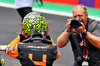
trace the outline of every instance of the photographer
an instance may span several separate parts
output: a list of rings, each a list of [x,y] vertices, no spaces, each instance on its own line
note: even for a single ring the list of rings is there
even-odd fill
[[[74,18],[72,19],[68,19],[67,22],[66,27],[64,31],[57,39],[57,44],[59,48],[61,48],[67,45],[70,40],[72,48],[72,49],[74,56],[74,61],[75,61],[73,65],[74,66],[83,66],[85,61],[88,63],[84,66],[100,66],[100,22],[97,21],[92,19],[88,18],[88,14],[86,6],[82,5],[76,5],[73,9],[72,14],[73,12],[73,17]],[[79,25],[77,25],[79,23],[73,23],[71,22],[77,22],[77,21],[81,24]],[[75,21],[72,20],[74,19],[75,20],[77,20]],[[79,20],[80,18],[81,20],[81,21]],[[74,25],[76,24],[76,26]]]

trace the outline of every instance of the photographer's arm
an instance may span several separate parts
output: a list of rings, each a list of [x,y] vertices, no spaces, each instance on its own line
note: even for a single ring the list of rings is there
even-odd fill
[[[85,37],[91,44],[98,48],[100,48],[100,37],[98,37],[94,35],[89,32],[87,32],[87,35]]]
[[[100,37],[94,35],[87,31],[87,34],[85,37],[91,44],[98,48],[100,48]],[[86,32],[86,31],[85,27],[83,23],[80,24],[83,25],[77,28],[79,29],[73,29],[74,33],[75,32],[81,33]],[[100,32],[99,28],[100,26],[98,24],[97,29],[98,31],[95,30],[95,34],[96,34]],[[99,33],[98,36],[99,35],[100,35]]]
[[[70,34],[65,30],[57,39],[57,46],[60,48],[65,47],[63,46],[67,46],[66,45],[69,41],[69,36]]]
[[[67,25],[65,31],[57,38],[57,45],[59,48],[61,48],[67,45],[66,44],[69,42],[69,35],[71,34],[68,32],[67,31],[71,31],[70,22],[71,22],[71,19],[69,19],[67,20]],[[66,31],[66,30],[68,30]]]

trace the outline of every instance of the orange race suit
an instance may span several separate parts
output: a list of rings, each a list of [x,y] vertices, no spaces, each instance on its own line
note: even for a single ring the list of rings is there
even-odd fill
[[[60,54],[57,48],[56,44],[54,44],[53,40],[49,37],[51,36],[47,36],[46,38],[51,40],[52,42],[51,43],[39,41],[40,42],[35,42],[21,43],[22,41],[26,39],[21,33],[20,35],[19,35],[9,44],[7,45],[10,46],[9,51],[7,54],[8,55],[11,57],[14,57],[20,60],[20,62],[22,65],[23,66],[52,66],[54,61],[60,57]]]

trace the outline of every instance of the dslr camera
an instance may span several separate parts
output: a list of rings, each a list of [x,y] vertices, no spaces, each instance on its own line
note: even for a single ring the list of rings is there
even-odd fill
[[[77,19],[72,19],[71,23],[70,24],[72,28],[72,29],[76,29],[81,26],[81,23],[79,22],[82,22],[81,18],[75,18]]]

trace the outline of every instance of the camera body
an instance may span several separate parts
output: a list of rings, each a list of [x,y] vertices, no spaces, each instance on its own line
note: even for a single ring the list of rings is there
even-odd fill
[[[79,22],[82,22],[81,18],[75,18],[77,19],[72,19],[71,23],[70,24],[73,29],[76,29],[81,26],[81,23]]]

